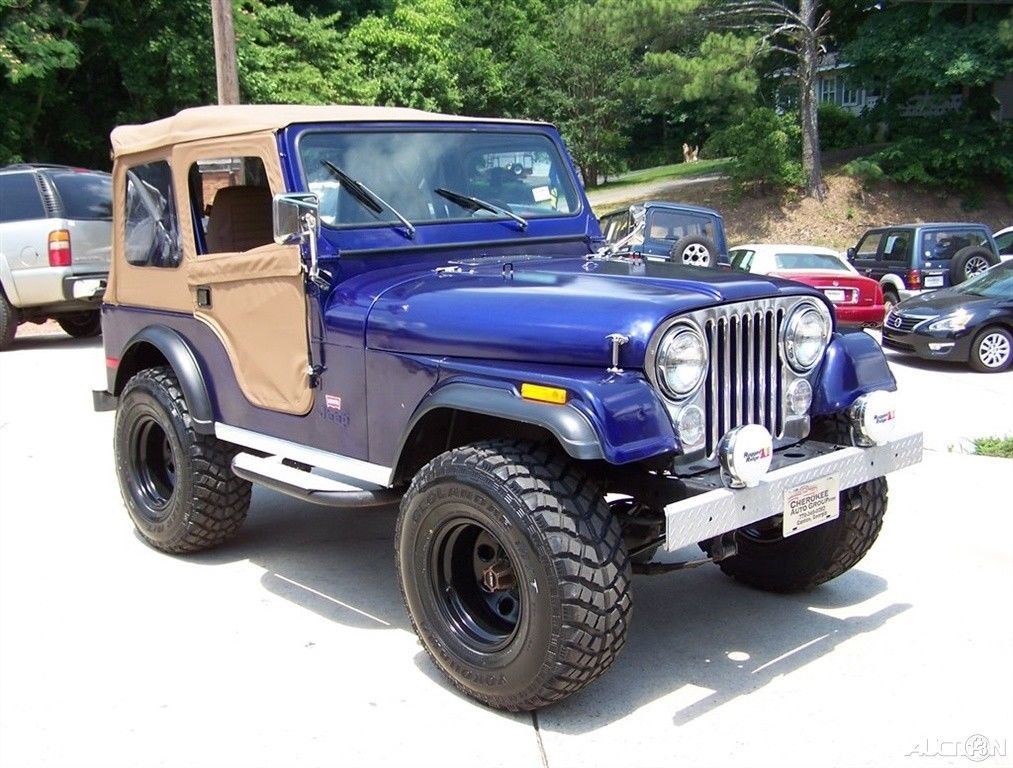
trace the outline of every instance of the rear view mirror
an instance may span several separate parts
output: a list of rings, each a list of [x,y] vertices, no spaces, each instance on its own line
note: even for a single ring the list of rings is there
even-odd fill
[[[306,235],[316,236],[319,232],[319,198],[314,193],[289,193],[273,196],[273,236],[276,243],[285,244],[300,241]]]

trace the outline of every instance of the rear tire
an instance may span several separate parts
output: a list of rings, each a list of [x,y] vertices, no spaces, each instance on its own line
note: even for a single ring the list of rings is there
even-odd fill
[[[187,406],[175,375],[168,366],[142,370],[129,380],[122,393],[116,415],[114,438],[116,468],[123,500],[140,536],[152,547],[171,554],[195,552],[218,545],[235,535],[246,517],[251,495],[251,483],[234,476],[230,463],[239,449],[212,436],[199,434],[193,429]]]
[[[55,318],[60,327],[69,335],[75,338],[87,338],[96,336],[101,333],[101,315],[99,310],[86,310],[84,311],[60,315]]]
[[[0,288],[0,351],[8,349],[13,342],[19,322],[18,312],[9,302],[4,292]]]
[[[1013,356],[1013,335],[1007,330],[998,326],[990,326],[981,331],[975,338],[971,345],[969,362],[972,368],[977,371],[987,373],[998,373],[1009,369]]]
[[[619,524],[606,505],[602,489],[573,460],[548,448],[518,441],[496,440],[459,448],[438,456],[417,474],[402,502],[396,530],[396,562],[403,598],[414,628],[431,658],[457,688],[491,707],[515,711],[535,710],[574,694],[608,670],[624,644],[630,616],[630,567]]]
[[[888,492],[885,476],[840,491],[840,514],[836,519],[786,538],[780,535],[780,521],[774,527],[748,526],[735,532],[737,554],[718,563],[723,572],[739,581],[767,591],[785,593],[809,590],[843,574],[859,562],[874,544],[880,532],[887,506]],[[847,445],[852,443],[847,422],[843,418],[829,417],[814,424],[813,435],[816,439]]]

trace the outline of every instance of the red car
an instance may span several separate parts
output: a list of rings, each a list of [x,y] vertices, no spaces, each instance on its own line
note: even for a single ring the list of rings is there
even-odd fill
[[[780,277],[800,282],[822,291],[833,304],[839,325],[859,327],[876,327],[882,324],[884,317],[884,299],[881,287],[877,281],[862,276],[833,250],[814,246],[763,244],[750,244],[733,247],[729,252],[732,267],[753,273]]]

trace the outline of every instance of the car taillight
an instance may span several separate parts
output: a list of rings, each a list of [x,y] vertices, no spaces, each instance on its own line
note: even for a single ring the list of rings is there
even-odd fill
[[[908,272],[906,281],[908,289],[916,290],[921,288],[922,284],[922,278],[920,270],[916,269],[912,269]]]
[[[63,267],[70,266],[72,257],[70,238],[70,234],[68,230],[62,229],[50,232],[48,239],[48,257],[50,266],[57,267]]]

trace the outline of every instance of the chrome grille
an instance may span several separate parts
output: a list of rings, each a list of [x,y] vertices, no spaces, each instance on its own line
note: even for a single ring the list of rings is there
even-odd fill
[[[731,305],[707,318],[702,326],[709,349],[710,366],[704,383],[707,426],[706,455],[713,458],[721,437],[731,429],[746,424],[761,424],[776,438],[782,436],[784,429],[783,396],[784,380],[784,365],[778,350],[780,330],[785,316],[785,309],[775,303],[763,304]]]
[[[902,315],[893,311],[887,318],[885,325],[889,330],[908,332],[912,331],[914,327],[928,318],[923,316]]]

